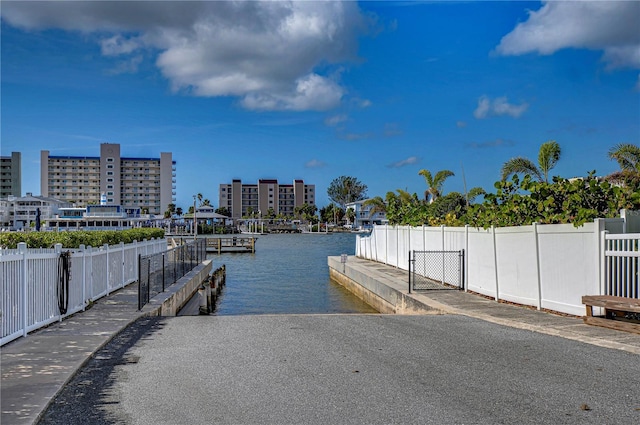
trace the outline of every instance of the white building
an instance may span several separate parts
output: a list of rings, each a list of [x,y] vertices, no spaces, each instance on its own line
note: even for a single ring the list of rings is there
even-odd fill
[[[15,197],[11,196],[5,199],[0,200],[0,228],[8,230],[22,230],[35,228],[36,220],[39,211],[41,223],[43,227],[46,220],[55,216],[63,208],[72,206],[70,203],[56,199],[42,196],[33,196],[30,192],[23,197]]]
[[[354,221],[352,224],[352,229],[370,229],[375,224],[379,225],[388,223],[388,219],[386,217],[386,213],[382,212],[376,212],[371,214],[372,205],[363,205],[366,200],[362,200],[345,204],[346,211],[350,209],[354,211]]]

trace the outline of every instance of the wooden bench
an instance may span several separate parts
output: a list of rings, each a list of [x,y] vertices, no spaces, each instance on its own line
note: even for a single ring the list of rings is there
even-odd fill
[[[610,328],[640,334],[640,299],[620,297],[607,295],[591,295],[582,297],[582,302],[586,307],[586,316],[583,317],[584,322],[588,324]],[[599,317],[593,316],[593,307],[601,307],[605,309],[605,313],[604,317]]]

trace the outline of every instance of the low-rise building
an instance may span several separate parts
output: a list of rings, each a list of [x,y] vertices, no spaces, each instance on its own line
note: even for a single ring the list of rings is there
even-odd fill
[[[351,224],[352,228],[362,230],[371,228],[375,225],[387,224],[388,220],[385,212],[377,211],[371,214],[373,206],[371,205],[365,205],[366,199],[345,204],[346,211],[350,209],[354,211],[354,220]]]
[[[42,196],[35,196],[28,192],[25,197],[15,197],[11,196],[0,201],[0,227],[5,230],[20,230],[35,229],[37,220],[39,215],[40,223],[44,226],[45,221],[55,216],[63,208],[72,206],[70,203],[56,199]]]

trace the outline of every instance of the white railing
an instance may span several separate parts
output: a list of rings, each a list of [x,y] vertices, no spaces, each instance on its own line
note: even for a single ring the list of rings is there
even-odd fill
[[[607,230],[616,231],[621,228],[620,219],[598,219],[577,228],[570,224],[538,225],[486,229],[446,227],[375,226],[370,236],[358,236],[356,242],[356,256],[388,264],[406,270],[409,266],[410,251],[431,250],[454,251],[465,250],[465,289],[501,300],[576,315],[584,315],[584,307],[580,298],[584,295],[604,295],[607,269],[612,276],[632,278],[628,283],[617,282],[609,286],[617,288],[619,294],[638,295],[638,235],[608,235]],[[613,252],[613,247],[605,248],[604,239],[625,240],[631,236],[631,242],[626,242],[626,250]],[[617,260],[604,260],[615,255]]]
[[[61,289],[61,280],[59,274],[59,267],[63,250],[61,245],[57,245],[55,249],[28,249],[22,242],[16,250],[0,249],[0,288],[3,294],[0,303],[0,312],[2,324],[1,346],[32,331],[64,319],[70,315],[83,310],[92,302],[137,280],[138,254],[144,255],[167,251],[167,239],[152,239],[151,241],[135,242],[131,244],[107,245],[96,248],[82,246],[70,252],[70,277],[68,281],[68,291],[62,289],[68,296],[65,313],[61,313],[58,299]]]
[[[639,276],[640,264],[640,233],[633,234],[606,234],[604,238],[604,287],[603,294],[617,296],[632,298],[640,298],[640,280]]]

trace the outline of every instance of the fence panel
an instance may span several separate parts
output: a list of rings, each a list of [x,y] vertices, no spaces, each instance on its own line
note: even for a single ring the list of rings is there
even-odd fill
[[[499,288],[498,298],[516,303],[528,305],[538,305],[538,260],[536,250],[536,234],[533,226],[512,227],[496,229],[496,252]]]
[[[604,263],[605,267],[605,295],[610,295],[631,298],[640,298],[640,279],[639,275],[640,253],[640,234],[636,233],[634,234],[613,235],[609,234],[605,234],[605,259]]]
[[[0,270],[2,297],[1,303],[2,311],[2,345],[23,335],[25,326],[23,318],[24,298],[22,280],[23,282],[24,256],[17,253],[17,250],[12,250],[16,253],[2,255],[0,265]]]
[[[89,301],[94,301],[112,291],[136,280],[138,275],[138,251],[161,252],[166,249],[167,243],[165,238],[126,245],[122,244],[110,247],[94,248],[82,246],[70,253],[64,270],[69,272],[61,280],[61,255],[64,251],[59,247],[55,249],[27,249],[25,245],[16,250],[0,249],[0,288],[2,295],[0,299],[1,317],[1,346],[29,332],[69,316],[83,310]],[[195,261],[205,258],[204,249],[202,253],[194,251]]]

